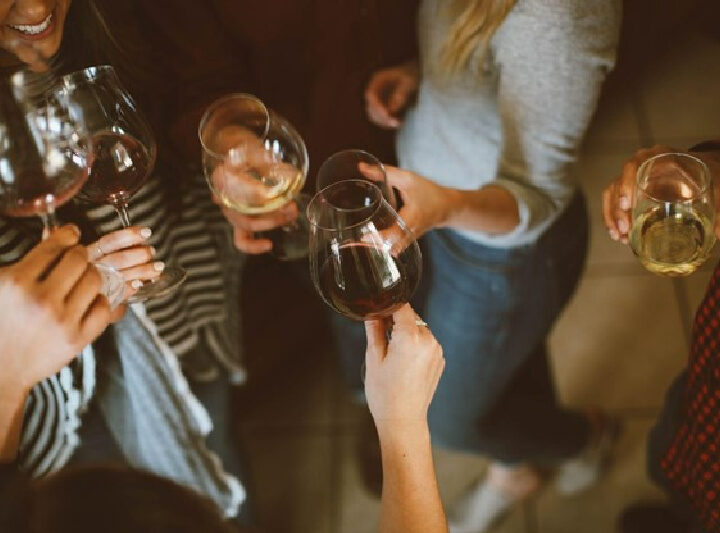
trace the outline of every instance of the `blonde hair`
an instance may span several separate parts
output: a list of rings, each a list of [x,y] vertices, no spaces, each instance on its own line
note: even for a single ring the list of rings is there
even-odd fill
[[[491,38],[500,26],[515,4],[515,0],[447,0],[445,16],[452,21],[448,35],[440,51],[439,59],[436,70],[441,78],[447,79],[471,66],[469,62],[477,57],[480,63],[487,53]],[[479,48],[479,56],[474,55]]]

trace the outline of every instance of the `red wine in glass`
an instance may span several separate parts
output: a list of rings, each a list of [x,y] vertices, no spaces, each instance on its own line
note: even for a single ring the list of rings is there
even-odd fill
[[[326,300],[335,310],[348,317],[357,320],[364,320],[388,316],[408,301],[414,292],[419,280],[417,268],[413,268],[414,258],[407,257],[411,254],[409,249],[395,257],[372,244],[354,242],[340,246],[337,253],[328,258],[322,269],[320,288]]]
[[[145,147],[136,139],[130,135],[116,133],[109,131],[102,131],[92,135],[93,159],[89,175],[86,183],[80,192],[79,197],[93,203],[109,203],[117,206],[119,202],[127,202],[134,192],[138,190],[148,177],[153,166],[150,155]]]
[[[385,318],[409,301],[418,286],[422,269],[422,255],[411,231],[383,197],[381,190],[373,183],[363,180],[344,180],[333,183],[318,193],[309,204],[307,211],[311,227],[310,238],[310,266],[312,279],[318,292],[328,305],[341,314],[353,320],[365,320]]]
[[[0,210],[8,216],[13,217],[46,216],[48,212],[58,208],[74,197],[83,185],[88,175],[87,170],[79,169],[77,170],[61,172],[52,179],[48,179],[42,172],[32,174],[27,171],[19,181],[15,190],[2,195],[1,206]]]

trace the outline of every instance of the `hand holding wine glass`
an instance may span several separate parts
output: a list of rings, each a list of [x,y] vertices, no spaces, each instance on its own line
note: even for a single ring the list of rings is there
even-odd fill
[[[603,192],[602,198],[603,218],[610,237],[614,240],[629,244],[629,235],[632,222],[632,208],[635,196],[638,170],[643,163],[650,158],[657,155],[671,153],[686,153],[665,145],[655,145],[651,147],[639,149],[635,154],[624,163],[620,175],[607,186]],[[720,209],[720,156],[712,152],[688,153],[703,161],[709,169],[713,184],[715,209],[717,213]],[[715,231],[716,237],[720,238],[720,217],[716,217]]]
[[[259,99],[247,94],[232,94],[217,100],[206,111],[199,125],[198,132],[203,150],[203,167],[208,184],[218,202],[225,207],[224,212],[235,228],[235,239],[240,249],[253,253],[267,252],[271,241],[273,254],[280,259],[295,259],[306,255],[307,228],[302,219],[286,218],[297,213],[297,209],[287,207],[296,199],[305,182],[308,165],[308,156],[304,142],[289,122],[278,114],[268,110]],[[269,231],[262,240],[254,238],[252,231]]]
[[[644,148],[639,150],[623,164],[620,175],[607,186],[603,192],[602,201],[604,222],[612,239],[627,244],[632,222],[632,208],[634,200],[637,181],[637,172],[642,163],[651,157],[665,153],[678,153],[679,151],[664,145],[656,145],[650,148]]]
[[[374,320],[365,322],[367,345],[365,364],[365,389],[368,405],[379,430],[402,430],[402,426],[427,423],[427,412],[445,365],[442,348],[427,327],[418,324],[419,317],[409,305],[403,305],[392,314],[392,335],[388,341],[388,325],[385,320]]]
[[[105,234],[96,241],[86,246],[89,260],[111,268],[119,274],[120,279],[124,284],[124,290],[122,300],[126,301],[135,295],[145,282],[153,282],[160,278],[165,267],[163,261],[156,261],[156,252],[154,248],[146,243],[153,232],[148,228],[134,226]]]
[[[433,228],[443,226],[448,219],[452,206],[451,198],[453,190],[441,186],[413,172],[391,166],[384,166],[384,174],[376,167],[360,164],[360,170],[368,179],[381,182],[385,181],[388,187],[396,191],[402,206],[397,213],[405,222],[415,239],[420,237]],[[397,246],[403,248],[407,243],[403,241],[403,235],[396,235]]]
[[[79,244],[80,232],[75,226],[65,226],[56,230],[36,246],[17,263],[0,269],[0,305],[5,310],[0,321],[0,338],[2,342],[3,374],[11,376],[15,383],[27,389],[38,381],[58,371],[66,365],[103,331],[112,318],[107,299],[101,294],[102,278],[88,258],[84,247]]]
[[[0,86],[0,191],[0,213],[14,217],[39,216],[43,222],[43,238],[47,237],[58,225],[55,214],[56,210],[76,195],[87,179],[91,147],[84,128],[70,115],[69,110],[58,101],[40,98],[30,90],[29,78],[21,71],[10,77],[9,84]],[[122,282],[118,273],[108,266],[96,265],[103,277],[103,291],[113,307],[121,303],[123,292]]]
[[[421,251],[403,221],[384,199],[380,189],[370,181],[354,180],[337,181],[319,192],[308,205],[308,218],[310,222],[310,262],[311,274],[317,291],[330,307],[349,318],[356,320],[368,320],[386,317],[410,300],[419,283],[422,266]],[[397,249],[395,237],[400,234],[405,234],[403,241],[409,244],[401,250]]]
[[[655,273],[670,275],[687,275],[693,272],[707,259],[716,239],[714,231],[715,221],[714,193],[708,167],[699,159],[684,153],[666,153],[653,156],[643,162],[638,171],[636,189],[634,195],[630,244],[633,251],[648,270]]]
[[[91,166],[87,181],[79,192],[77,197],[88,202],[113,205],[124,227],[129,228],[131,223],[128,207],[130,199],[150,177],[155,164],[157,148],[155,138],[149,124],[129,94],[123,87],[113,68],[109,66],[90,67],[64,76],[53,93],[53,98],[62,103],[90,135],[92,150]],[[187,272],[175,265],[164,266],[161,274],[148,283],[143,284],[129,301],[143,301],[169,293],[184,281]]]

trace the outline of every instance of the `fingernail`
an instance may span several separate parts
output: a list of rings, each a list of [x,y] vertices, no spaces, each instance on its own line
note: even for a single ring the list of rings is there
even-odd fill
[[[628,222],[624,219],[622,219],[618,221],[618,229],[619,229],[621,233],[627,233],[627,232],[629,228]]]
[[[161,272],[165,269],[165,265],[164,262],[159,261],[152,264],[155,271],[160,272]]]
[[[609,234],[612,240],[617,240],[619,239],[619,234],[616,230],[612,229],[610,231],[609,229]]]
[[[142,228],[140,231],[140,236],[144,238],[145,239],[149,238],[152,234],[152,230],[149,228]]]
[[[143,286],[143,282],[140,280],[134,279],[136,280],[132,280],[131,285],[132,288],[137,290],[138,289],[139,289]]]
[[[69,224],[67,227],[77,236],[79,237],[81,233],[79,228],[74,224]]]
[[[619,202],[619,207],[624,210],[628,210],[631,207],[629,198],[625,197],[620,197]]]

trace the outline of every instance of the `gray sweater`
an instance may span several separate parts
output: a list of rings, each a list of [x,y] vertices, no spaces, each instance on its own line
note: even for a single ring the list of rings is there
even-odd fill
[[[410,110],[398,135],[397,148],[401,167],[414,171],[444,186],[471,191],[490,184],[502,186],[514,195],[519,206],[520,222],[512,232],[499,235],[464,231],[459,232],[477,242],[496,247],[512,247],[534,242],[569,203],[576,188],[571,167],[596,105],[603,79],[614,64],[621,17],[621,0],[519,0],[494,36],[487,54],[474,73],[471,69],[448,82],[438,82],[424,75],[421,83],[416,107]],[[451,23],[440,7],[448,0],[423,0],[419,16],[421,63],[423,73],[437,58]]]

